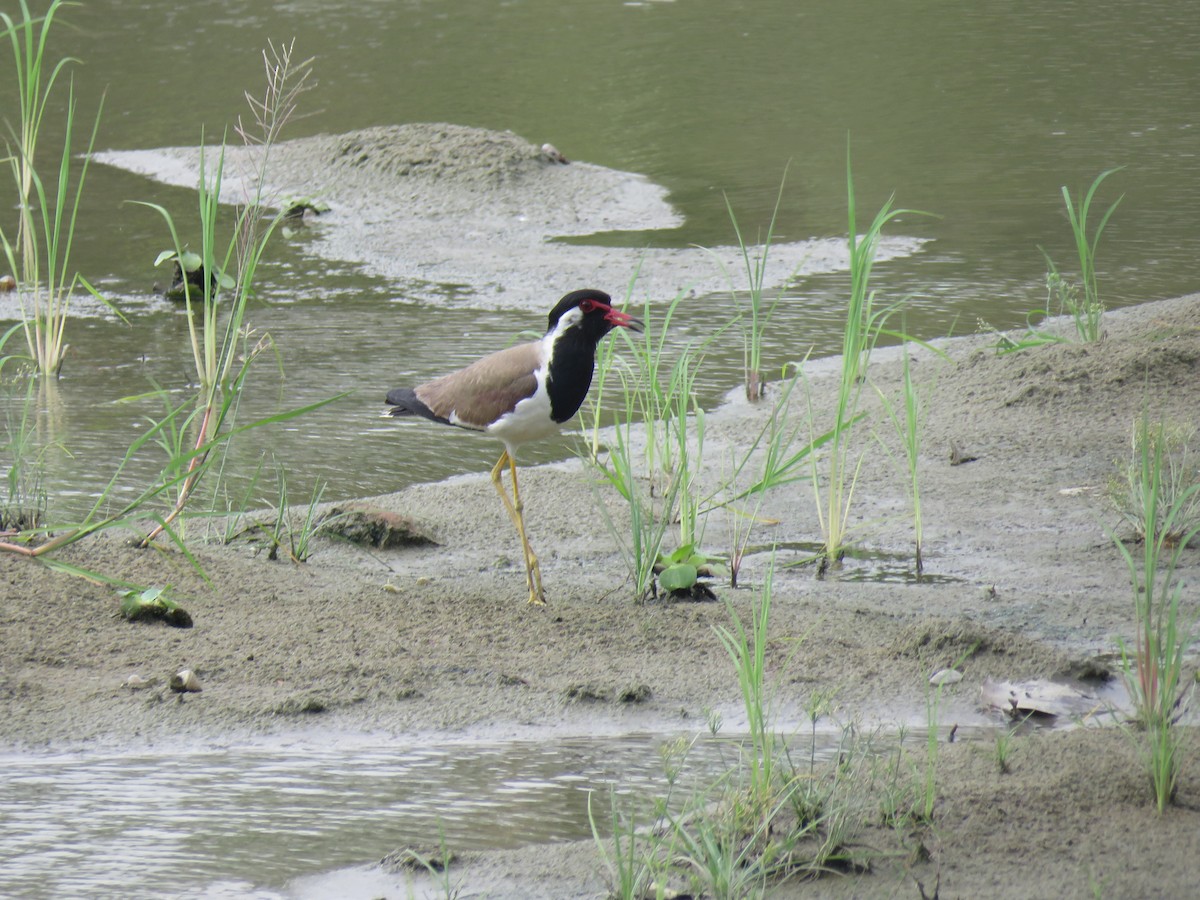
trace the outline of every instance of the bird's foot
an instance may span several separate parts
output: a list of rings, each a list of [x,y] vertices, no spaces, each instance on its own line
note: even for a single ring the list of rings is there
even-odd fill
[[[536,557],[531,554],[531,564],[527,569],[527,584],[529,591],[529,597],[528,604],[532,606],[546,606],[545,594],[541,579],[540,570]]]

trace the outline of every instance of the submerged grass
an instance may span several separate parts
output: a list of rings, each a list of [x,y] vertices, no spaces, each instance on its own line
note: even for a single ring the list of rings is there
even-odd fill
[[[268,200],[264,193],[270,151],[287,122],[294,115],[299,97],[308,89],[312,60],[293,60],[294,45],[270,46],[263,54],[267,88],[261,100],[246,93],[254,116],[254,129],[238,123],[237,132],[256,154],[253,178],[246,201],[235,209],[232,231],[224,243],[217,237],[226,153],[223,144],[214,168],[209,171],[202,146],[197,194],[201,244],[201,288],[197,290],[184,279],[184,293],[192,355],[200,390],[200,424],[195,446],[199,448],[232,424],[229,420],[255,357],[269,346],[269,338],[257,338],[244,325],[257,269],[284,211],[265,217]],[[183,511],[208,467],[208,453],[196,453],[190,459],[186,476],[181,482],[173,509],[143,538],[142,545],[147,546],[174,523]],[[163,217],[173,241],[176,258],[182,260],[186,252],[172,216],[161,204],[143,203]]]
[[[333,398],[242,424],[235,419],[239,401],[255,357],[270,344],[243,326],[254,277],[278,217],[263,221],[262,189],[268,149],[291,114],[308,78],[310,61],[293,64],[291,46],[264,52],[268,85],[263,101],[249,98],[260,131],[253,135],[239,123],[239,133],[260,152],[256,195],[236,212],[236,226],[225,251],[224,261],[236,260],[237,279],[228,297],[221,295],[222,283],[206,286],[201,297],[188,297],[190,340],[200,386],[199,397],[176,404],[161,388],[154,392],[164,400],[164,415],[150,422],[127,449],[111,477],[81,520],[8,530],[0,534],[0,550],[37,559],[65,571],[128,586],[116,577],[87,572],[52,559],[56,551],[106,529],[121,527],[143,531],[143,547],[165,532],[178,549],[199,569],[176,522],[214,458],[212,454],[246,431],[291,420],[338,398]],[[168,457],[158,477],[128,500],[114,504],[118,482],[134,458],[157,443]],[[205,260],[214,261],[223,153],[212,181],[202,165],[198,194]],[[68,246],[75,213],[64,214],[65,177],[60,180],[52,238]],[[162,207],[146,203],[165,217],[180,254],[183,250],[171,218]],[[21,2],[27,23],[17,30],[32,42],[33,28],[26,4]],[[37,47],[36,67],[40,67],[47,24],[42,25],[41,43],[21,45]],[[65,280],[65,257],[57,257],[56,269]],[[173,493],[174,501],[163,515],[161,501]],[[24,461],[31,457],[23,444],[15,452]],[[36,188],[40,183],[34,171],[27,182]],[[44,109],[38,106],[35,114],[39,121]],[[0,358],[1,367],[12,357]]]
[[[100,121],[99,108],[84,153],[73,150],[77,108],[73,82],[68,85],[65,109],[63,146],[53,178],[40,165],[37,151],[45,117],[58,79],[73,60],[65,57],[52,64],[47,56],[51,28],[67,0],[52,0],[44,16],[33,16],[26,0],[19,0],[20,17],[15,19],[6,12],[0,15],[13,55],[18,98],[17,123],[8,146],[8,159],[17,196],[17,222],[15,235],[0,226],[0,243],[14,277],[28,351],[37,371],[46,378],[60,374],[66,349],[65,331],[73,294],[80,285],[121,316],[80,274],[71,270],[70,256],[84,184]]]

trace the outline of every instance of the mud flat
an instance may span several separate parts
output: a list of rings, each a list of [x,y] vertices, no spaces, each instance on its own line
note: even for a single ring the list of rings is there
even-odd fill
[[[739,687],[713,627],[728,621],[723,603],[635,604],[615,543],[603,526],[591,477],[577,462],[529,469],[522,481],[531,539],[540,552],[549,606],[527,608],[517,541],[484,473],[368,499],[375,507],[411,517],[437,544],[368,551],[326,540],[306,565],[271,560],[255,545],[191,543],[211,585],[170,549],[140,553],[115,534],[84,541],[62,555],[66,561],[148,585],[170,582],[196,622],[191,630],[121,621],[114,592],[10,556],[0,556],[0,742],[23,752],[101,744],[144,746],[178,738],[217,743],[311,727],[390,733],[502,737],[703,730],[706,709],[721,711],[730,730],[739,728]],[[814,579],[811,568],[778,568],[775,579],[770,670],[781,686],[781,723],[790,728],[813,690],[832,690],[841,720],[895,724],[923,719],[929,674],[963,656],[963,680],[946,691],[943,722],[990,720],[977,706],[983,679],[1095,678],[1110,668],[1117,639],[1133,635],[1133,603],[1126,569],[1104,528],[1117,525],[1105,492],[1116,460],[1128,457],[1131,425],[1141,413],[1194,423],[1200,404],[1200,295],[1109,313],[1103,343],[1064,344],[998,357],[982,336],[946,342],[947,361],[926,353],[913,366],[926,399],[922,468],[928,583],[876,576],[884,558],[907,565],[911,541],[902,474],[877,440],[890,441],[885,425],[859,436],[867,452],[855,497],[859,543],[870,552],[861,578]],[[1200,838],[1198,743],[1189,735],[1179,805],[1156,817],[1133,745],[1112,728],[1043,733],[1016,739],[1011,775],[998,774],[988,744],[947,745],[939,761],[939,803],[922,852],[872,823],[864,840],[885,850],[866,872],[785,886],[772,896],[915,896],[915,877],[930,889],[939,872],[943,896],[1093,896],[1187,896],[1193,891]],[[462,867],[468,884],[482,890],[516,876],[526,897],[595,894],[599,861],[589,847],[566,845],[476,856]],[[716,588],[745,616],[775,544],[780,565],[798,557],[786,549],[817,539],[810,489],[794,486],[769,495],[753,542],[763,549],[746,560],[742,589]],[[734,399],[711,415],[706,445],[707,477],[718,478],[730,448],[744,447],[769,412]],[[900,364],[881,355],[870,377],[886,396],[899,392]],[[810,381],[818,416],[833,402],[828,363],[817,363]],[[197,672],[205,689],[180,701],[166,681],[184,667]],[[1195,612],[1198,553],[1184,553],[1185,603]],[[718,513],[709,524],[704,543],[721,552],[730,538]],[[952,466],[952,444],[975,461]],[[153,683],[138,690],[125,686],[133,673]],[[622,522],[619,504],[607,498],[613,520]]]
[[[327,259],[361,264],[365,271],[389,279],[404,296],[432,303],[464,303],[477,307],[544,312],[546,294],[561,294],[581,285],[606,285],[613,294],[623,291],[637,272],[634,300],[670,298],[681,292],[704,294],[731,289],[730,278],[744,271],[739,249],[731,246],[674,249],[648,247],[644,233],[674,229],[684,222],[663,187],[640,175],[585,162],[556,163],[539,147],[514,134],[443,123],[416,123],[283,141],[271,150],[265,195],[278,205],[294,197],[317,199],[331,208],[313,224],[310,250]],[[96,154],[97,161],[181,187],[193,187],[199,178],[200,148],[182,147],[145,150],[111,150]],[[781,284],[796,275],[845,270],[848,258],[843,238],[774,244],[765,278],[766,286]],[[245,147],[230,147],[224,198],[232,204],[251,194],[244,176],[254,170],[255,158]],[[920,240],[898,236],[885,238],[878,251],[881,260],[918,252]],[[623,247],[556,240],[610,232],[631,232]],[[220,148],[206,149],[206,166],[211,170]]]

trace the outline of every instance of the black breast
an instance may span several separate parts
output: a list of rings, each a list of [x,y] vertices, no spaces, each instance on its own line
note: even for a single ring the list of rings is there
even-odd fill
[[[547,389],[551,407],[551,418],[557,423],[563,423],[572,417],[581,406],[589,390],[593,374],[596,340],[578,328],[570,328],[561,335],[555,346],[553,356],[548,366]]]

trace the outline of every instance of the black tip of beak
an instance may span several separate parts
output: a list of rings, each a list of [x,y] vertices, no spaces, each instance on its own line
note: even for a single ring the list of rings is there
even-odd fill
[[[640,333],[644,331],[644,323],[639,319],[623,311],[614,308],[609,310],[605,317],[607,321],[616,326],[629,328],[631,330]]]

